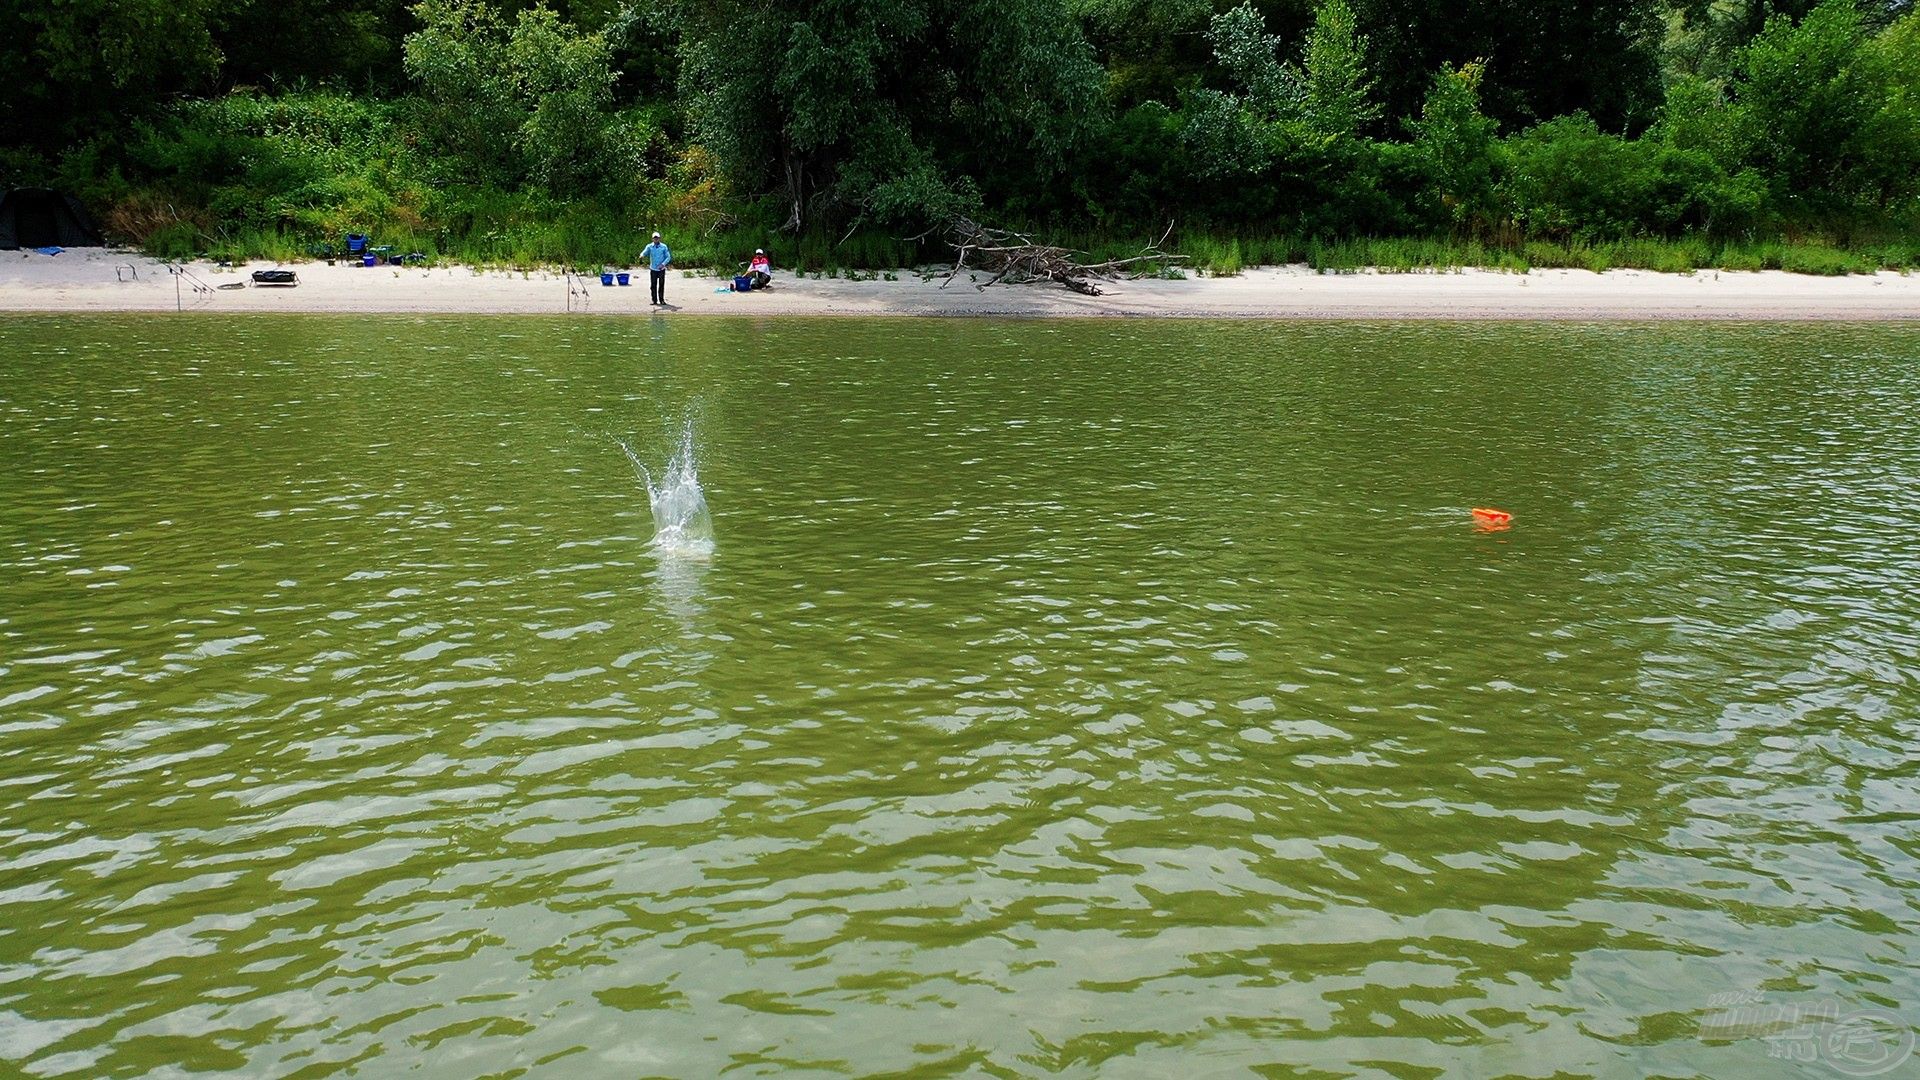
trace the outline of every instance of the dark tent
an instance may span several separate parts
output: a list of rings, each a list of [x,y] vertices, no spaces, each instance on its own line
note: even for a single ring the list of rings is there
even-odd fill
[[[47,246],[75,247],[98,246],[103,242],[76,199],[51,190],[23,188],[12,190],[0,197],[0,249],[32,248]]]

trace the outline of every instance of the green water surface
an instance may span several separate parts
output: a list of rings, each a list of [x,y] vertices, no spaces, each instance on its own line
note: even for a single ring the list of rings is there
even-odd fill
[[[1920,326],[1273,325],[1207,322],[187,317],[11,317],[0,323],[0,1069],[34,1077],[317,1076],[1838,1076],[1899,1058],[1920,1011]],[[662,467],[689,419],[717,541],[711,560],[658,557],[645,490],[616,440]],[[1477,529],[1471,506],[1510,510],[1510,529]],[[1845,1016],[1869,1024],[1864,1041],[1829,1040]]]

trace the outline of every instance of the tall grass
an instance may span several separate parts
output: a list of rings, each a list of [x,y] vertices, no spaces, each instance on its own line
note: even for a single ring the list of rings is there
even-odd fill
[[[1454,236],[1340,237],[1230,233],[1196,230],[1170,235],[1163,250],[1186,257],[1182,267],[1211,275],[1232,276],[1249,267],[1303,265],[1323,273],[1370,271],[1385,273],[1448,272],[1471,267],[1511,272],[1559,268],[1600,272],[1620,268],[1682,273],[1705,269],[1834,275],[1920,268],[1920,237],[1848,237],[1845,244],[1820,234],[1779,240],[1721,241],[1699,236],[1582,241],[1515,238],[1499,241]],[[401,253],[420,252],[430,260],[516,268],[562,266],[582,270],[636,265],[655,224],[633,212],[616,212],[592,203],[559,204],[505,192],[469,192],[441,209],[437,222],[414,217],[354,222],[347,227]],[[739,271],[756,248],[766,248],[778,269],[816,274],[890,270],[946,262],[952,253],[936,240],[904,238],[876,228],[843,235],[816,231],[795,235],[739,222],[717,228],[661,223],[678,268],[728,273]],[[212,228],[184,219],[152,230],[142,247],[155,256],[296,262],[342,246],[344,236],[296,226]],[[1145,233],[1044,231],[1032,234],[1098,261],[1136,256],[1160,238]]]
[[[1559,268],[1602,272],[1612,269],[1636,269],[1678,274],[1701,270],[1779,270],[1807,274],[1832,275],[1890,270],[1907,271],[1920,266],[1920,243],[1897,238],[1857,242],[1845,247],[1821,238],[1759,242],[1720,242],[1692,235],[1673,238],[1634,238],[1606,241],[1555,241],[1522,238],[1506,244],[1445,236],[1304,238],[1284,236],[1228,240],[1207,236],[1184,239],[1176,248],[1192,257],[1192,264],[1215,273],[1237,273],[1242,266],[1305,265],[1326,274],[1370,270],[1383,273],[1444,272],[1473,268],[1514,272]]]
[[[449,261],[483,267],[527,268],[561,266],[582,270],[637,265],[654,225],[590,207],[565,208],[548,214],[535,207],[494,206],[491,212],[469,213],[436,228],[381,221],[354,222],[338,234],[310,230],[245,228],[210,232],[184,224],[149,233],[141,248],[156,257],[179,258],[196,256],[225,260],[261,259],[292,263],[344,250],[346,232],[368,235],[371,244],[404,253],[420,252],[433,261]],[[730,273],[743,268],[756,249],[767,249],[777,268],[818,273],[847,269],[886,270],[936,261],[944,255],[930,246],[873,229],[842,235],[813,232],[796,236],[741,226],[709,231],[660,226],[678,268]]]

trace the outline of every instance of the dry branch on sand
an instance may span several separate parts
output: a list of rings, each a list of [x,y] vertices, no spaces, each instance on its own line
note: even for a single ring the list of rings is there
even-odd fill
[[[1030,237],[1016,232],[987,228],[963,217],[949,225],[946,238],[956,251],[954,266],[942,283],[943,288],[961,272],[975,270],[993,274],[990,280],[975,285],[980,289],[997,284],[1023,284],[1055,282],[1084,295],[1099,296],[1102,291],[1095,282],[1163,275],[1172,264],[1185,260],[1186,256],[1169,255],[1160,250],[1172,228],[1171,222],[1162,237],[1134,257],[1094,263],[1080,261],[1080,253],[1065,248],[1037,243]]]

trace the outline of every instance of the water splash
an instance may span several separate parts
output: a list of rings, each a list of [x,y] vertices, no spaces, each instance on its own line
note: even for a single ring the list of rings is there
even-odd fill
[[[657,484],[645,465],[625,441],[615,440],[629,459],[647,490],[655,524],[654,549],[666,557],[705,559],[712,555],[714,544],[711,518],[699,480],[695,461],[692,423],[690,419],[683,428],[680,444]]]

